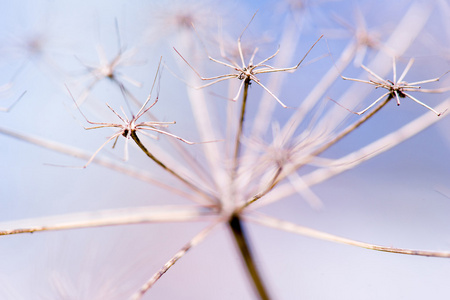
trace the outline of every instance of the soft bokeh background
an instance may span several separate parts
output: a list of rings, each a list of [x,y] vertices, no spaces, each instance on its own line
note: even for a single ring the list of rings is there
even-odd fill
[[[99,63],[95,45],[102,45],[109,60],[117,54],[118,46],[115,24],[117,19],[122,46],[136,50],[131,66],[122,68],[124,74],[144,84],[141,88],[125,83],[138,99],[144,100],[149,92],[160,55],[167,66],[162,74],[159,103],[151,110],[163,120],[177,120],[172,131],[188,139],[198,140],[187,99],[186,85],[169,72],[168,68],[179,74],[196,74],[179,68],[181,60],[171,48],[175,47],[181,52],[196,49],[206,77],[221,73],[225,69],[207,60],[199,41],[192,31],[176,24],[181,12],[192,17],[211,55],[219,55],[211,37],[217,36],[219,23],[232,45],[255,11],[260,10],[242,40],[257,42],[263,59],[277,48],[285,21],[302,30],[302,41],[295,57],[301,57],[322,32],[328,41],[321,41],[305,62],[331,53],[337,58],[351,36],[335,19],[341,19],[355,25],[355,11],[361,11],[369,28],[377,29],[382,36],[388,36],[411,5],[435,6],[427,24],[399,63],[399,71],[403,70],[409,56],[417,59],[406,79],[412,81],[436,77],[449,70],[448,57],[450,26],[445,9],[450,6],[444,1],[305,1],[305,9],[283,1],[97,1],[89,4],[77,1],[1,1],[0,6],[0,85],[13,80],[13,86],[1,95],[0,106],[7,107],[26,90],[26,94],[9,113],[0,112],[0,126],[94,152],[113,131],[102,130],[84,131],[84,121],[73,105],[64,84],[78,97],[91,80],[81,62],[88,64]],[[438,123],[397,147],[313,188],[324,204],[321,210],[313,209],[298,195],[263,209],[274,216],[334,234],[377,244],[406,248],[450,251],[450,197],[449,120],[442,116]],[[0,299],[125,299],[166,262],[172,255],[206,225],[199,223],[134,225],[5,236],[0,237]],[[450,260],[419,257],[383,253],[320,241],[250,224],[248,229],[258,263],[274,299],[448,299],[449,292]],[[48,165],[82,166],[86,161],[60,154],[0,134],[0,222],[51,215],[115,208],[167,204],[189,204],[189,202],[164,190],[94,164],[83,170]],[[253,299],[254,295],[229,233],[224,226],[218,229],[177,263],[148,293],[144,299]],[[324,154],[328,157],[340,157],[396,129],[424,113],[426,109],[404,98],[400,108],[392,102],[362,127]],[[288,106],[296,106],[334,62],[328,56],[316,62],[307,63],[295,73],[288,75],[279,96]],[[104,103],[118,107],[125,104],[117,86],[105,79],[94,87],[82,107],[90,119],[116,121]],[[129,163],[151,172],[162,172],[135,147],[131,147]],[[449,94],[415,94],[419,99],[433,107],[447,98]],[[338,79],[326,95],[336,100],[351,83]],[[210,88],[212,101],[225,108],[225,100],[216,95],[227,91],[228,83]],[[123,154],[123,140],[113,151],[108,145],[101,154],[120,161]],[[293,113],[277,106],[274,120],[282,124]],[[33,40],[42,44],[42,53],[30,53],[25,43]],[[364,76],[359,67],[352,65],[342,73],[350,77]],[[257,85],[251,85],[251,100],[255,102],[264,93]],[[194,145],[190,150],[202,160],[200,146]],[[381,94],[373,91],[366,100],[367,105]],[[365,63],[375,56],[372,50],[364,58]],[[217,123],[224,127],[225,118],[218,115]],[[449,85],[446,77],[439,84]],[[250,112],[247,119],[251,122],[254,115]],[[168,184],[176,182],[167,176]]]

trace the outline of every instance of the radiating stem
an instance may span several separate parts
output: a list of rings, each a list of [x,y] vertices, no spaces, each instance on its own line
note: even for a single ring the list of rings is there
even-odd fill
[[[319,155],[336,143],[363,124],[373,116],[391,100],[394,97],[390,94],[385,100],[369,113],[362,118],[354,124],[350,125],[329,142],[327,143],[310,154],[309,158],[307,158],[301,162],[301,164],[296,165],[283,175],[278,172],[276,173],[271,185],[270,185],[264,190],[257,194],[243,205],[239,211],[241,211],[252,203],[253,203],[265,195],[269,192],[282,180],[290,173],[296,170],[310,162],[313,158]]]
[[[336,143],[353,131],[368,120],[378,112],[382,108],[393,98],[393,94],[389,94],[385,100],[369,113],[362,118],[354,124],[348,127],[344,130],[332,140],[321,147],[312,153],[311,156],[314,157],[322,153]]]
[[[377,251],[409,255],[432,257],[450,258],[450,252],[433,251],[398,248],[383,246],[354,240],[346,238],[320,231],[298,225],[297,224],[281,220],[261,214],[255,214],[254,216],[246,219],[246,220],[251,221],[264,226],[286,231],[317,239],[338,243],[344,244]]]
[[[233,170],[234,174],[237,172],[239,155],[240,154],[241,138],[243,130],[243,127],[245,115],[246,106],[248,94],[248,88],[250,84],[250,79],[246,78],[244,84],[244,89],[243,93],[241,111],[236,139],[234,157],[234,166]]]
[[[164,206],[152,206],[150,207],[142,207],[126,208],[74,213],[62,215],[41,217],[32,219],[27,219],[14,221],[0,222],[0,236],[47,231],[66,230],[73,229],[135,224],[150,223],[177,222],[196,222],[204,220],[208,221],[213,213],[202,207]]]
[[[238,215],[234,214],[228,222],[231,229],[237,245],[239,249],[253,283],[256,290],[261,299],[270,299],[270,298],[266,290],[261,277],[259,273],[253,257],[249,247],[249,244],[245,233],[243,227],[242,229],[241,221]]]
[[[135,131],[132,131],[130,135],[131,137],[144,153],[151,159],[161,167],[168,172],[184,183],[189,187],[195,191],[196,191],[210,199],[213,198],[208,194],[186,179],[170,168],[168,167],[151,153],[148,150],[142,143],[138,137]]]
[[[145,294],[165,273],[180,259],[190,250],[203,241],[216,226],[216,225],[221,223],[221,219],[204,229],[199,233],[192,239],[181,248],[161,269],[156,272],[148,281],[144,283],[138,291],[132,295],[131,300],[140,300]]]

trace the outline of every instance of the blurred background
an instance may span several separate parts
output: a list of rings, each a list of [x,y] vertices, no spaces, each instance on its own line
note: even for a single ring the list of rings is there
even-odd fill
[[[186,54],[205,77],[223,74],[228,69],[207,59],[207,55],[220,58],[219,48],[222,43],[230,56],[237,51],[236,40],[254,13],[258,12],[242,39],[244,49],[259,46],[256,62],[269,56],[280,46],[279,57],[291,51],[293,59],[286,66],[294,66],[321,34],[325,35],[296,72],[283,76],[283,85],[275,92],[288,107],[297,107],[340,57],[359,30],[366,28],[377,44],[359,47],[348,66],[340,71],[345,76],[367,80],[367,75],[360,67],[361,63],[369,66],[381,51],[389,58],[390,50],[383,46],[405,16],[424,25],[397,41],[406,47],[398,61],[398,75],[412,56],[416,60],[405,80],[411,82],[438,77],[449,70],[450,6],[447,1],[193,1],[139,1],[80,1],[1,1],[0,6],[0,107],[10,111],[0,112],[0,223],[4,225],[15,220],[99,210],[157,205],[193,204],[188,200],[164,189],[93,163],[84,170],[60,166],[83,166],[88,160],[49,150],[6,134],[7,130],[92,153],[115,132],[111,129],[86,131],[83,127],[88,125],[75,107],[68,90],[84,103],[80,107],[90,120],[101,122],[118,122],[117,118],[104,103],[129,110],[118,86],[108,77],[102,78],[92,70],[120,56],[116,77],[142,104],[148,96],[161,55],[165,64],[157,91],[160,100],[151,110],[160,120],[177,122],[170,130],[188,140],[201,141],[188,98],[191,88],[179,78],[189,81],[196,76],[172,49]],[[312,187],[323,204],[321,209],[312,208],[300,195],[294,195],[261,209],[264,213],[308,227],[357,240],[393,247],[440,251],[450,251],[450,145],[449,120],[444,113],[436,123],[408,140],[352,169]],[[207,224],[201,222],[130,225],[32,233],[0,237],[0,299],[126,299],[172,257],[177,251]],[[425,299],[447,299],[449,293],[450,260],[410,256],[372,251],[313,239],[248,223],[247,227],[256,259],[273,299]],[[142,299],[255,299],[254,294],[228,229],[222,225],[170,269]],[[400,106],[390,103],[372,119],[322,155],[329,158],[340,158],[392,132],[427,112],[425,108],[405,97]],[[337,126],[358,118],[327,99],[346,101],[342,96],[354,84],[338,77],[320,99],[324,107],[316,126]],[[235,95],[237,86],[227,81],[204,89],[215,124],[225,133],[228,99]],[[151,173],[169,185],[179,185],[130,143],[130,159],[126,164]],[[250,99],[246,124],[253,124],[263,89],[254,84],[250,88]],[[113,150],[110,143],[98,155],[122,163],[124,145],[122,138]],[[274,99],[274,115],[263,122],[285,124],[294,111],[280,107]],[[363,101],[360,110],[384,93],[356,82],[355,89],[360,89]],[[413,93],[416,97],[433,108],[447,99],[449,94]],[[183,146],[201,163],[205,161],[200,145]],[[448,76],[426,88],[448,87]],[[172,155],[167,139],[162,137],[157,142]],[[326,116],[328,111],[343,115],[335,120]],[[298,41],[284,40],[289,29]],[[392,71],[387,69],[386,78],[392,78]],[[267,77],[258,77],[268,86]],[[195,24],[197,32],[192,31],[191,22]],[[262,135],[270,142],[270,133]]]

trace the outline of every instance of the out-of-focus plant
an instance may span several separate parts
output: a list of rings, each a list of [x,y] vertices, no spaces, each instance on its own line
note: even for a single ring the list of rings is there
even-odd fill
[[[354,12],[348,6],[344,15],[329,12],[337,4],[325,2],[312,6],[289,3],[283,12],[274,9],[286,22],[281,25],[261,8],[257,14],[242,3],[236,3],[217,14],[219,3],[190,1],[190,5],[167,1],[156,22],[139,22],[139,18],[127,19],[121,24],[121,16],[110,15],[110,34],[119,51],[97,46],[100,65],[85,64],[86,53],[71,53],[71,60],[57,62],[68,74],[81,65],[87,68],[90,80],[80,92],[72,95],[70,85],[61,77],[60,87],[55,106],[57,117],[74,115],[64,121],[78,125],[79,113],[98,132],[113,128],[118,130],[107,138],[94,136],[98,150],[83,150],[32,131],[28,133],[16,129],[14,120],[7,118],[0,125],[0,132],[8,142],[11,137],[31,145],[32,149],[43,147],[46,153],[56,153],[83,159],[86,170],[67,168],[68,163],[45,160],[44,171],[83,176],[96,164],[107,168],[100,179],[108,181],[109,173],[117,173],[121,180],[109,183],[105,192],[113,204],[107,209],[96,209],[90,212],[63,213],[26,219],[16,215],[11,219],[0,215],[0,241],[6,245],[10,235],[64,230],[64,235],[72,235],[70,229],[153,223],[193,223],[206,224],[157,270],[149,256],[144,258],[154,272],[150,277],[146,263],[140,263],[119,276],[128,279],[116,279],[108,273],[89,285],[66,279],[57,265],[51,268],[51,281],[57,297],[65,299],[124,298],[139,299],[152,296],[150,289],[179,260],[218,230],[229,230],[257,299],[279,299],[255,254],[259,251],[250,240],[248,226],[255,224],[322,240],[379,251],[418,256],[450,258],[450,249],[431,251],[393,245],[380,245],[368,239],[361,241],[301,225],[303,220],[276,216],[270,208],[296,198],[303,198],[312,206],[312,211],[326,208],[326,203],[313,187],[394,147],[443,119],[450,102],[442,96],[448,89],[436,76],[448,71],[428,64],[423,76],[408,83],[403,81],[413,62],[412,57],[397,80],[396,67],[414,54],[415,40],[422,34],[437,8],[449,8],[445,2],[404,4],[404,11],[386,32],[377,32],[376,44],[365,27],[364,6],[356,8],[358,28],[352,28],[344,20]],[[394,106],[385,106],[394,98],[398,104],[405,96],[428,110],[419,115],[406,110],[395,110],[396,115],[412,113],[413,117],[381,135],[376,134],[369,143],[362,142],[336,159],[333,149],[345,144],[348,135],[355,135],[366,122],[384,124],[380,111],[394,110]],[[336,43],[328,35],[325,15],[351,29],[348,44]],[[152,244],[160,243],[139,229],[139,242],[121,244],[120,248],[130,252],[118,259],[126,266],[129,253],[146,253],[146,248],[135,249],[144,239]],[[388,90],[355,116],[350,113],[372,98],[371,90],[360,88],[360,82]],[[250,34],[260,34],[269,27],[274,42],[252,46]],[[155,48],[162,52],[164,64],[160,67],[129,63],[134,56],[156,63]],[[135,38],[137,27],[143,34],[132,51],[127,52],[122,44],[122,35]],[[353,71],[351,61],[360,63],[373,78],[342,76]],[[109,155],[102,155],[111,140],[114,148],[124,137],[125,159],[120,159],[116,149]],[[28,85],[16,73],[6,85],[17,85],[26,89]],[[441,95],[420,101],[409,93],[414,91]],[[94,204],[103,194],[87,190],[87,200]],[[50,120],[46,132],[52,129],[66,137],[72,134],[69,130],[58,130]],[[4,116],[10,116],[22,108],[17,106],[2,108]],[[75,145],[89,135],[92,130],[85,133],[73,132]],[[137,179],[147,184],[136,194],[133,181]],[[237,43],[227,43],[223,37],[235,34]],[[117,88],[102,84],[103,79],[110,79]],[[70,180],[60,180],[58,187],[70,186]],[[150,102],[155,84],[158,91],[155,101]],[[424,83],[437,84],[433,89],[422,89]],[[152,108],[159,99],[165,109]],[[110,121],[111,111],[122,123]],[[382,79],[392,70],[393,81]],[[18,293],[9,287],[7,297]],[[34,49],[28,43],[23,50],[28,52]],[[74,27],[74,40],[81,29]],[[89,245],[80,246],[89,255]],[[176,122],[159,121],[180,117]],[[103,88],[105,99],[97,99]],[[322,27],[324,32],[313,30],[313,26]],[[138,146],[128,150],[129,141]],[[215,50],[221,58],[208,54]],[[148,33],[161,35],[150,39]],[[173,235],[165,233],[164,237],[170,240]],[[231,26],[238,19],[241,26]],[[26,95],[29,102],[36,95]],[[110,61],[106,52],[114,53]],[[230,73],[219,67],[232,68]],[[150,96],[141,97],[146,89]],[[121,65],[129,68],[117,71]],[[88,115],[95,115],[95,123]],[[263,89],[252,89],[255,84]],[[152,41],[164,46],[158,48]],[[10,195],[7,201],[16,201]],[[126,88],[124,81],[132,84]]]

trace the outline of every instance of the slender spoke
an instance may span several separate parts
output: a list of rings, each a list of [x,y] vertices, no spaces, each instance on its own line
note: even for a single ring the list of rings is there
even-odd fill
[[[221,222],[216,222],[211,225],[203,230],[192,239],[179,250],[172,258],[141,287],[136,293],[132,295],[131,300],[137,300],[141,299],[144,295],[163,275],[181,258],[191,249],[197,245],[204,240],[215,226]]]
[[[250,83],[250,79],[245,79],[244,85],[244,89],[242,101],[241,111],[238,128],[236,138],[234,156],[234,163],[233,172],[235,173],[237,172],[239,156],[240,152],[241,144],[241,140],[245,115],[246,106],[248,94],[248,88]]]
[[[243,205],[240,209],[241,210],[245,209],[248,206],[261,198],[271,191],[274,187],[291,173],[310,162],[313,158],[319,155],[353,131],[364,123],[374,115],[392,99],[392,95],[390,93],[387,98],[381,103],[372,111],[367,115],[366,115],[354,124],[351,125],[344,130],[333,139],[329,142],[325,144],[310,154],[308,159],[303,160],[301,164],[298,164],[292,167],[287,171],[282,174],[276,174],[276,178],[274,178],[273,183],[265,189],[259,193],[254,196]]]
[[[31,219],[17,220],[0,223],[0,236],[47,231],[70,230],[75,229],[99,227],[136,224],[150,223],[177,222],[196,222],[204,220],[210,220],[212,213],[202,207],[172,206],[149,206],[143,207],[125,208],[94,211],[42,217]]]
[[[200,193],[209,199],[213,197],[207,193],[199,188],[191,182],[170,168],[168,167],[151,153],[148,150],[142,143],[136,134],[136,132],[132,131],[130,135],[131,137],[144,153],[151,159],[161,167],[181,181],[193,190]]]
[[[354,240],[338,236],[324,232],[301,226],[290,222],[284,221],[261,214],[256,215],[248,219],[251,221],[266,226],[314,238],[354,246],[371,250],[401,254],[432,257],[450,258],[450,252],[446,252],[422,250],[406,249],[402,248],[388,247]]]

